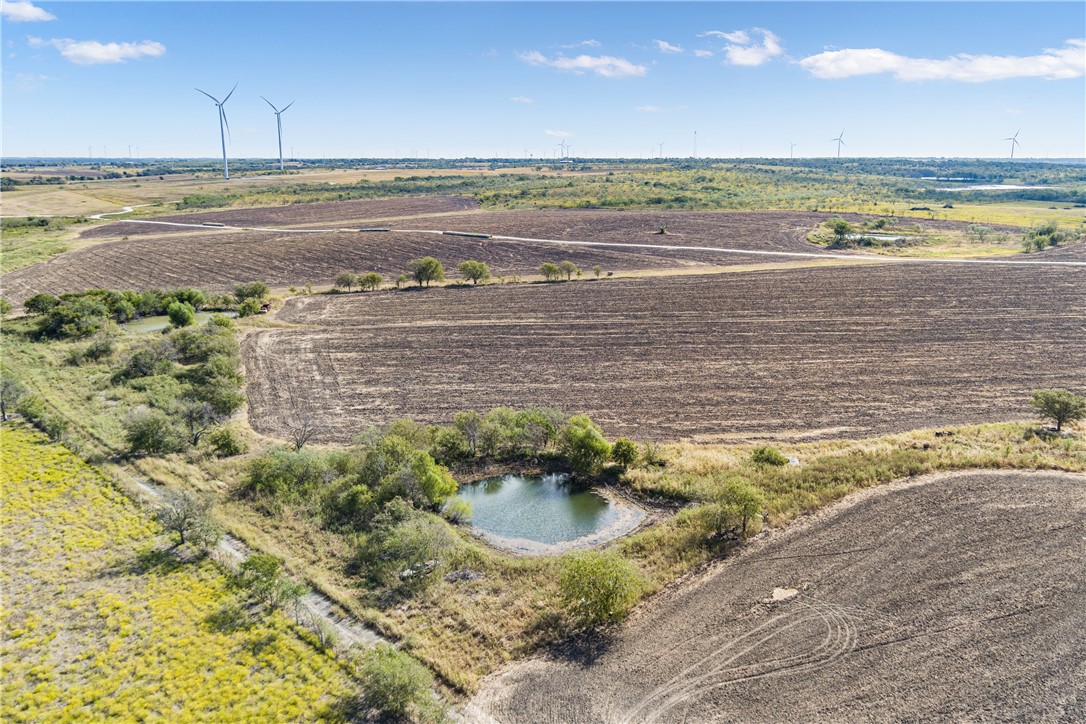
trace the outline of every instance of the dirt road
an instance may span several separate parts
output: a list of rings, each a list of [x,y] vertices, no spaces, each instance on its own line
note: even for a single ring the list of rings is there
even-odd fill
[[[1086,476],[1060,473],[969,472],[932,476],[861,493],[811,519],[764,539],[684,587],[651,601],[608,639],[568,646],[549,658],[521,663],[489,680],[464,714],[467,721],[530,722],[625,722],[959,720],[1082,721],[1086,716]]]

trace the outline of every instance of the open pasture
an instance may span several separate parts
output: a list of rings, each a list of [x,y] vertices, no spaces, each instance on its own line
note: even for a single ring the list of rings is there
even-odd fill
[[[851,437],[924,427],[1029,417],[1028,393],[1042,387],[1082,388],[1085,271],[1072,267],[1002,267],[900,263],[891,265],[781,270],[751,273],[443,289],[291,299],[278,317],[301,327],[252,331],[243,342],[251,424],[261,432],[282,436],[299,409],[290,400],[308,400],[326,441],[347,441],[364,428],[404,417],[448,424],[456,411],[508,405],[553,405],[587,413],[610,433],[645,440]]]
[[[1086,477],[1062,473],[973,472],[944,474],[856,494],[812,520],[777,533],[719,564],[700,580],[655,599],[613,635],[567,644],[549,657],[516,665],[485,683],[466,718],[481,722],[590,721],[599,722],[961,720],[1077,721],[1086,716],[1082,695],[1082,649],[1086,644],[1086,614],[1080,604],[1082,578],[1086,573],[1080,533],[1086,521]]]

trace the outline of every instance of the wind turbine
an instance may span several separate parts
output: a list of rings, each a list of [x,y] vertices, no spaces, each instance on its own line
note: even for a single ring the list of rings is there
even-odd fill
[[[277,120],[278,141],[279,155],[279,168],[282,173],[284,171],[282,145],[282,137],[281,114],[287,110],[296,101],[292,101],[288,105],[280,110],[275,107],[272,103],[262,96],[260,96],[273,110]]]
[[[838,137],[829,140],[838,142],[837,156],[838,160],[840,158],[841,148],[844,144],[843,139],[843,129]]]
[[[662,160],[663,156],[663,150],[664,142],[660,142],[657,144],[659,148],[659,156]]]
[[[1017,137],[1020,132],[1020,128],[1012,137],[1006,138],[1002,140],[1011,141],[1011,146],[1010,159],[1014,160],[1015,147],[1021,144],[1017,141]]]
[[[223,106],[235,90],[238,84],[236,82],[235,85],[223,100],[220,101],[206,92],[196,88],[197,91],[212,99],[217,107],[220,121],[220,132],[222,145],[223,159],[223,173],[224,180],[229,178],[228,171],[228,163],[226,149],[226,133],[230,130]]]
[[[794,148],[795,148],[797,144],[793,142],[789,142],[790,146],[790,160],[794,160]]]

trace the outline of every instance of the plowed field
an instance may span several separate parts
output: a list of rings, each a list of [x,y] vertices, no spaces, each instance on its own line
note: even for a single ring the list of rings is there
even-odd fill
[[[726,439],[740,437],[856,436],[923,427],[1028,417],[1028,393],[1047,386],[1083,390],[1086,270],[1072,267],[992,267],[903,263],[894,265],[785,270],[749,273],[460,288],[296,298],[278,316],[306,327],[255,331],[243,342],[252,425],[266,433],[283,434],[293,399],[309,399],[322,418],[322,439],[344,441],[366,427],[408,416],[426,422],[449,422],[456,411],[507,405],[554,405],[589,414],[610,434],[645,439]]]
[[[1086,526],[1086,475],[988,472],[942,475],[860,493],[809,522],[778,533],[723,562],[700,580],[651,601],[626,625],[591,646],[572,644],[548,658],[520,664],[487,682],[465,716],[475,722],[721,722],[725,721],[822,722],[865,721],[1082,721],[1086,716],[1086,608],[1083,604],[1086,558],[1081,534]],[[785,599],[773,604],[774,588]]]

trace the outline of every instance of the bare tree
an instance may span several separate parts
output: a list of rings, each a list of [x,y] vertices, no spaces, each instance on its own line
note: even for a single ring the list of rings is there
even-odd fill
[[[177,534],[179,539],[177,545],[183,545],[188,541],[205,550],[215,546],[222,534],[210,517],[214,499],[185,490],[166,490],[162,502],[155,513],[155,517],[166,530]]]
[[[5,422],[8,421],[7,410],[7,404],[17,404],[26,394],[25,388],[16,380],[7,376],[3,376],[0,380],[0,419]]]
[[[301,450],[322,428],[318,421],[318,416],[311,403],[308,399],[298,401],[292,390],[288,393],[288,407],[286,421],[287,430],[295,450]]]
[[[211,404],[207,402],[191,398],[183,400],[177,410],[177,414],[183,423],[190,443],[194,446],[198,445],[200,438],[207,432],[226,418],[222,415],[217,413]]]

